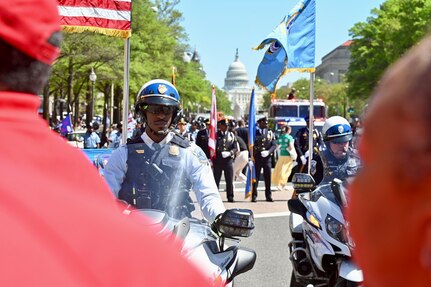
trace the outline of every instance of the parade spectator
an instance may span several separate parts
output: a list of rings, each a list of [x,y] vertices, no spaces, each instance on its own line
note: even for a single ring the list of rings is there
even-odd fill
[[[170,216],[181,219],[189,215],[195,209],[189,194],[190,185],[194,191],[202,213],[207,220],[211,222],[219,215],[223,213],[225,209],[212,174],[210,164],[202,150],[192,142],[184,139],[169,129],[176,124],[180,110],[180,97],[176,88],[166,80],[156,79],[144,84],[138,93],[134,112],[142,117],[146,125],[145,133],[141,137],[131,141],[115,150],[109,160],[104,171],[105,178],[115,196],[138,208],[149,208],[166,211]]]
[[[309,149],[309,116],[307,115],[304,119],[306,123],[305,127],[303,127],[296,132],[294,140],[295,146],[298,158],[297,161],[298,165],[294,168],[293,172],[308,173],[308,161],[310,160]],[[320,133],[317,129],[313,127],[313,151],[311,164],[311,168],[310,172],[314,179],[317,184],[322,180],[323,176],[323,165],[320,157],[318,152],[319,146],[322,140]]]
[[[222,173],[223,171],[226,184],[226,190],[228,202],[234,202],[233,179],[233,160],[238,150],[237,142],[236,137],[232,132],[228,131],[228,119],[223,119],[218,122],[219,128],[217,132],[216,149],[216,155],[213,161],[213,168],[214,176],[218,189]]]
[[[131,139],[139,138],[139,137],[144,133],[145,129],[143,126],[143,123],[141,121],[137,121],[136,125],[133,131]]]
[[[22,0],[10,1],[0,0],[0,130],[7,141],[1,141],[0,179],[0,224],[2,228],[0,250],[0,286],[209,286],[201,274],[181,256],[174,246],[142,227],[142,223],[149,224],[145,218],[140,217],[130,218],[120,213],[114,198],[96,170],[82,152],[68,144],[48,128],[47,123],[36,113],[41,101],[38,96],[47,82],[52,65],[59,54],[61,39],[57,0]],[[167,277],[166,270],[176,270]]]
[[[114,130],[112,131],[111,132],[108,141],[109,142],[108,147],[109,148],[115,149],[119,147],[122,141],[122,124],[120,123],[116,125]]]
[[[93,130],[93,126],[92,125],[88,125],[87,127],[87,131],[86,132],[79,140],[84,142],[84,148],[87,149],[94,149],[99,148],[100,144],[100,139],[97,133]]]
[[[205,119],[204,122],[206,127],[198,132],[196,138],[196,145],[198,145],[204,152],[208,160],[209,159],[211,158],[209,147],[208,145],[209,139],[209,135],[210,119]]]
[[[297,156],[294,145],[294,138],[290,135],[291,131],[291,127],[286,125],[281,128],[281,134],[277,140],[277,145],[279,149],[279,156],[276,165],[272,174],[272,183],[275,184],[280,191],[284,190],[291,172],[293,164],[293,155]]]
[[[238,137],[242,138],[242,139],[246,144],[248,148],[248,128],[245,127],[245,125],[244,120],[240,119],[239,121],[238,119],[237,126],[238,126],[235,130]]]
[[[257,189],[261,172],[263,168],[263,172],[265,187],[265,193],[266,201],[273,202],[272,196],[271,185],[271,179],[272,159],[271,154],[275,151],[276,147],[276,143],[273,132],[267,128],[268,121],[266,117],[262,117],[257,122],[258,126],[256,130],[254,150],[253,153],[254,153],[256,172],[256,181],[253,185],[252,192],[252,202],[256,202],[258,194]]]
[[[363,133],[358,146],[362,161],[362,168],[351,185],[349,206],[347,212],[351,234],[355,243],[354,258],[364,272],[364,285],[371,287],[431,286],[431,115],[430,111],[431,103],[431,36],[427,36],[387,70],[374,91],[364,119]]]
[[[243,169],[247,166],[249,155],[248,149],[246,144],[243,140],[242,138],[237,136],[237,139],[239,150],[234,160],[233,165],[234,179],[245,183],[247,179],[246,175],[243,173]]]
[[[237,128],[235,129],[237,137],[240,137],[246,145],[248,151],[248,126],[247,128],[244,121],[241,117],[238,121],[237,126]],[[243,174],[247,174],[247,166],[245,166],[242,170],[242,172]]]
[[[180,135],[186,139],[189,139],[187,140],[192,141],[193,140],[190,133],[187,130],[187,120],[186,122],[184,118],[181,118],[178,122],[177,126],[179,135]]]
[[[288,95],[288,100],[292,100],[296,98],[295,97],[296,89],[294,88],[292,88]]]
[[[199,123],[195,120],[193,120],[191,125],[190,130],[191,137],[193,141],[196,141],[196,138],[199,131]]]

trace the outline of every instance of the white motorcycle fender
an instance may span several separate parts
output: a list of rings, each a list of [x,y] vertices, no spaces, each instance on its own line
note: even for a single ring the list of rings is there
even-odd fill
[[[347,260],[343,260],[340,265],[339,270],[339,276],[347,280],[354,282],[362,282],[363,280],[363,275],[362,270],[359,269],[356,265],[356,264],[351,261]]]
[[[302,234],[303,231],[302,226],[303,219],[302,216],[299,215],[294,213],[291,213],[289,219],[289,223],[291,232],[294,233]]]

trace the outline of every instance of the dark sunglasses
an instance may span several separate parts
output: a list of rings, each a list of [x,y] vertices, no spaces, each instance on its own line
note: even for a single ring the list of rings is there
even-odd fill
[[[145,111],[154,114],[161,114],[159,113],[167,114],[171,114],[174,112],[175,108],[176,107],[170,106],[152,105],[145,105],[141,108]]]

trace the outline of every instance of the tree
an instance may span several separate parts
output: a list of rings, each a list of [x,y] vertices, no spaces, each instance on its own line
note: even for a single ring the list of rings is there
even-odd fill
[[[350,66],[347,75],[347,81],[349,85],[348,91],[349,95],[352,99],[367,99],[380,78],[387,67],[393,63],[422,38],[426,33],[431,22],[431,0],[387,0],[379,8],[371,11],[372,16],[368,17],[367,21],[358,23],[353,26],[350,31],[353,41],[350,47],[352,53]]]

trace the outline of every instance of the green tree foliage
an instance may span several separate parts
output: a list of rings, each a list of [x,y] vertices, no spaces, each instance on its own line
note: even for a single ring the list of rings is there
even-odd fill
[[[368,17],[367,21],[358,23],[353,26],[350,31],[353,41],[351,47],[352,57],[347,77],[349,97],[353,99],[364,99],[368,98],[379,79],[387,67],[393,63],[424,36],[428,30],[431,22],[431,0],[388,0],[381,5],[380,9],[373,9],[371,12],[372,16]]]

